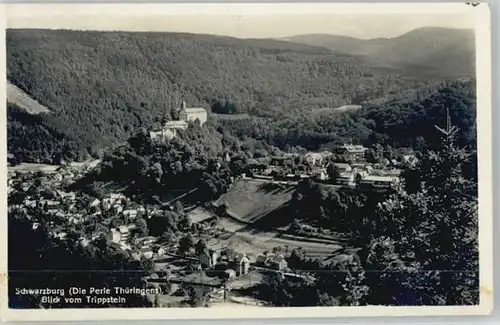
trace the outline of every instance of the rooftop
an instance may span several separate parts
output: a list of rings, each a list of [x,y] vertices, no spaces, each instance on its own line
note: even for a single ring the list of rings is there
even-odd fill
[[[363,152],[367,149],[361,145],[344,144],[344,148],[351,152]]]
[[[385,176],[372,175],[368,175],[364,177],[363,180],[367,181],[382,182],[391,182],[397,180],[397,177]]]
[[[204,108],[200,107],[195,107],[191,108],[184,108],[185,111],[189,113],[206,113],[206,110]]]
[[[165,122],[164,129],[185,129],[188,127],[188,123],[185,121],[170,121],[166,123]]]

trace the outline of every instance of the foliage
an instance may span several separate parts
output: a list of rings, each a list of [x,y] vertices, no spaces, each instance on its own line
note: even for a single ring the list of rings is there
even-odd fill
[[[52,164],[58,164],[64,161],[71,161],[80,158],[84,158],[83,153],[79,149],[78,144],[70,136],[63,132],[57,131],[45,115],[32,115],[25,112],[15,105],[9,103],[7,110],[7,131],[8,135],[7,144],[7,151],[12,154],[20,161],[27,161]]]
[[[397,263],[406,267],[411,267],[419,271],[407,276],[410,283],[400,283],[398,288],[409,290],[414,294],[409,304],[453,305],[462,304],[477,304],[479,299],[478,274],[478,230],[477,197],[470,193],[475,193],[476,183],[464,177],[462,166],[470,157],[469,153],[457,145],[457,129],[454,127],[449,130],[441,130],[441,145],[423,155],[417,168],[420,177],[407,180],[417,182],[408,186],[415,191],[409,192],[402,190],[381,204],[379,210],[381,221],[377,229],[377,235],[386,237],[390,244],[393,257],[399,256]],[[374,262],[387,267],[394,265],[394,261],[380,255],[373,258]],[[394,302],[398,304],[398,298],[393,296]]]
[[[246,112],[259,115],[276,117],[283,112],[302,111],[308,114],[312,108],[335,107],[380,97],[414,87],[418,82],[400,77],[397,72],[366,62],[365,58],[338,54],[325,49],[284,42],[248,40],[228,40],[224,37],[207,37],[186,34],[45,30],[7,30],[7,45],[8,80],[41,103],[50,108],[51,113],[44,117],[54,130],[76,141],[79,150],[97,155],[101,149],[122,144],[137,128],[153,126],[165,117],[173,118],[182,98],[191,105],[214,106],[218,112],[217,103],[224,103],[221,108],[223,113]]]

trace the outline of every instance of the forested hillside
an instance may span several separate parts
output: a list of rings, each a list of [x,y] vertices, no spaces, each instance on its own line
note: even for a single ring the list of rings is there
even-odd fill
[[[475,82],[470,80],[445,83],[406,92],[385,101],[377,101],[364,104],[362,108],[354,111],[346,112],[332,110],[330,114],[316,114],[310,111],[305,111],[291,115],[282,114],[279,118],[265,117],[252,117],[248,119],[220,121],[224,132],[235,135],[243,142],[242,146],[246,148],[262,148],[269,144],[285,149],[298,146],[311,150],[316,150],[324,143],[351,141],[369,146],[376,144],[387,145],[395,147],[409,147],[420,149],[426,144],[433,144],[436,140],[435,125],[444,126],[446,122],[446,108],[450,109],[451,121],[461,129],[459,140],[460,145],[476,146],[476,132],[475,128],[476,108],[476,99]]]
[[[9,103],[7,108],[8,112],[7,124],[8,140],[7,138],[8,151],[21,161],[40,163],[58,163],[65,159],[70,161],[84,158],[85,152],[73,138],[70,131],[66,132],[61,132],[54,129],[48,116],[44,114],[36,115],[29,114],[25,110],[14,104]]]
[[[240,40],[224,37],[189,34],[34,30],[8,30],[7,36],[8,80],[44,105],[51,108],[50,123],[57,132],[70,135],[79,142],[79,146],[94,155],[104,146],[112,146],[122,142],[138,127],[148,127],[185,99],[190,105],[202,105],[206,107],[221,102],[234,104],[237,112],[268,111],[278,108],[286,111],[319,107],[332,107],[355,103],[414,87],[416,82],[406,81],[393,71],[366,64],[361,58],[332,53],[324,48],[269,40]]]
[[[314,149],[324,143],[349,139],[364,143],[380,141],[396,145],[407,145],[426,133],[419,123],[431,116],[432,123],[444,118],[442,109],[428,108],[410,113],[410,105],[422,105],[423,98],[449,85],[453,90],[450,96],[460,103],[455,118],[473,119],[474,90],[466,82],[436,84],[440,80],[414,77],[411,71],[389,69],[369,62],[362,57],[336,53],[323,47],[271,40],[244,40],[218,36],[174,33],[146,33],[48,30],[9,30],[7,34],[8,80],[43,105],[50,107],[51,113],[31,119],[15,110],[9,110],[9,150],[15,150],[23,161],[49,161],[56,155],[68,159],[83,158],[88,154],[97,155],[105,148],[121,144],[139,128],[147,128],[157,123],[184,99],[190,105],[201,105],[214,112],[249,113],[250,119],[234,119],[217,121],[225,130],[240,139],[248,149],[262,148],[272,145],[283,149],[295,146]],[[364,104],[365,108],[356,112],[343,112],[332,109],[345,104]],[[440,105],[452,105],[439,93],[432,98]],[[54,140],[65,138],[64,151],[60,152]],[[401,139],[392,139],[401,128],[405,131]],[[468,113],[462,117],[463,106]]]

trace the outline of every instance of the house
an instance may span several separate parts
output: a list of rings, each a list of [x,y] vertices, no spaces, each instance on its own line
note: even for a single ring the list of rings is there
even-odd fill
[[[54,175],[53,173],[52,179],[56,182],[61,182],[63,180],[63,176],[59,173],[55,173]]]
[[[288,266],[286,261],[284,257],[280,255],[274,255],[267,260],[266,264],[270,267],[277,270],[282,270],[286,268]]]
[[[57,239],[63,240],[67,237],[67,233],[65,232],[58,232],[60,233],[55,233],[54,236],[55,238],[59,238]]]
[[[322,164],[323,156],[319,153],[309,152],[305,155],[305,159],[310,165],[315,166],[319,166]]]
[[[323,152],[310,152],[306,153],[305,158],[305,159],[310,165],[314,166],[318,166],[320,167],[325,165],[327,158],[328,158],[333,155],[331,152],[325,151],[321,151]]]
[[[137,217],[138,211],[135,209],[125,209],[127,210],[123,210],[122,213],[125,217],[127,217],[131,219],[135,219]]]
[[[236,271],[232,269],[226,269],[224,273],[226,278],[228,279],[232,279],[236,277]]]
[[[130,234],[128,226],[123,225],[121,226],[120,226],[118,230],[120,234],[120,241],[122,242],[126,242],[128,239]]]
[[[156,252],[159,257],[160,255],[160,257],[165,255],[167,251],[162,247],[159,247]]]
[[[28,182],[23,182],[21,185],[21,190],[24,192],[28,192],[32,187],[34,185]]]
[[[320,181],[324,181],[329,179],[329,177],[325,169],[320,169],[315,176],[315,179]]]
[[[53,209],[59,206],[59,202],[58,201],[50,200],[41,200],[39,202],[41,206],[46,207],[49,209]]]
[[[101,203],[99,199],[95,198],[97,199],[92,200],[89,204],[89,208],[95,207],[99,207]]]
[[[365,151],[368,149],[360,145],[347,144],[343,144],[343,145],[337,148],[336,151],[339,154],[343,155],[346,159],[355,161],[364,160],[365,158]]]
[[[125,199],[125,196],[123,194],[119,193],[112,193],[110,194],[109,195],[109,199],[114,200],[112,201],[117,201],[123,199]]]
[[[367,175],[361,179],[360,184],[362,186],[366,186],[374,188],[390,188],[398,184],[399,182],[399,177],[389,176]]]
[[[75,202],[76,200],[76,196],[74,192],[65,192],[58,190],[56,192],[58,197],[65,202]]]
[[[35,200],[26,200],[25,199],[24,204],[26,207],[35,208],[37,204],[37,201]]]
[[[250,265],[250,261],[246,254],[243,254],[239,260],[238,262],[239,266],[239,275],[243,275],[248,273]]]
[[[146,236],[148,237],[143,237],[135,239],[134,244],[138,246],[148,246],[152,244],[156,241],[156,238],[152,236]],[[127,230],[129,229],[127,226]]]
[[[147,259],[151,259],[153,257],[154,253],[151,247],[149,246],[144,246],[139,250],[140,254],[146,258]]]
[[[339,173],[339,174],[336,181],[338,185],[347,186],[351,186],[355,185],[355,175],[351,172],[341,172],[343,173]]]
[[[110,233],[111,241],[116,243],[120,243],[121,241],[121,235],[120,231],[115,228],[111,228]]]
[[[107,198],[103,199],[102,203],[102,207],[105,211],[109,211],[111,209],[112,205],[112,200],[110,198]]]
[[[401,175],[402,171],[401,169],[392,169],[387,171],[387,175],[391,176],[396,177]]]
[[[133,252],[132,254],[131,252],[131,256],[134,260],[139,261],[141,259],[141,255],[138,253],[137,252]]]
[[[79,243],[81,243],[79,244],[83,247],[87,247],[88,246],[90,242],[89,240],[85,238],[81,238]]]
[[[183,101],[181,105],[181,107],[179,111],[179,120],[187,122],[199,120],[200,124],[203,125],[207,120],[207,111],[203,108],[200,107],[196,108],[188,108],[185,102]]]
[[[340,173],[351,172],[352,170],[352,168],[350,164],[346,163],[335,163],[335,165]]]
[[[109,245],[109,247],[115,250],[128,257],[130,256],[129,252],[127,252],[126,247],[120,244],[115,242],[111,242]]]
[[[154,130],[149,133],[152,140],[161,142],[165,142],[177,136],[179,130],[186,130],[188,126],[188,122],[180,120],[182,121],[170,121],[164,124],[160,129]]]

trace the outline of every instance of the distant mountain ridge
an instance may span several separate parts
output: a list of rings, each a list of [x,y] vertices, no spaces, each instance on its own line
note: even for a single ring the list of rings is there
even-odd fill
[[[352,55],[362,55],[380,63],[397,64],[409,64],[417,68],[424,68],[435,69],[449,76],[458,77],[471,75],[475,74],[475,39],[473,30],[465,29],[454,29],[438,27],[422,27],[414,30],[397,37],[389,38],[379,38],[366,40],[345,36],[322,34],[299,35],[283,38],[281,40],[328,48],[334,51]]]

